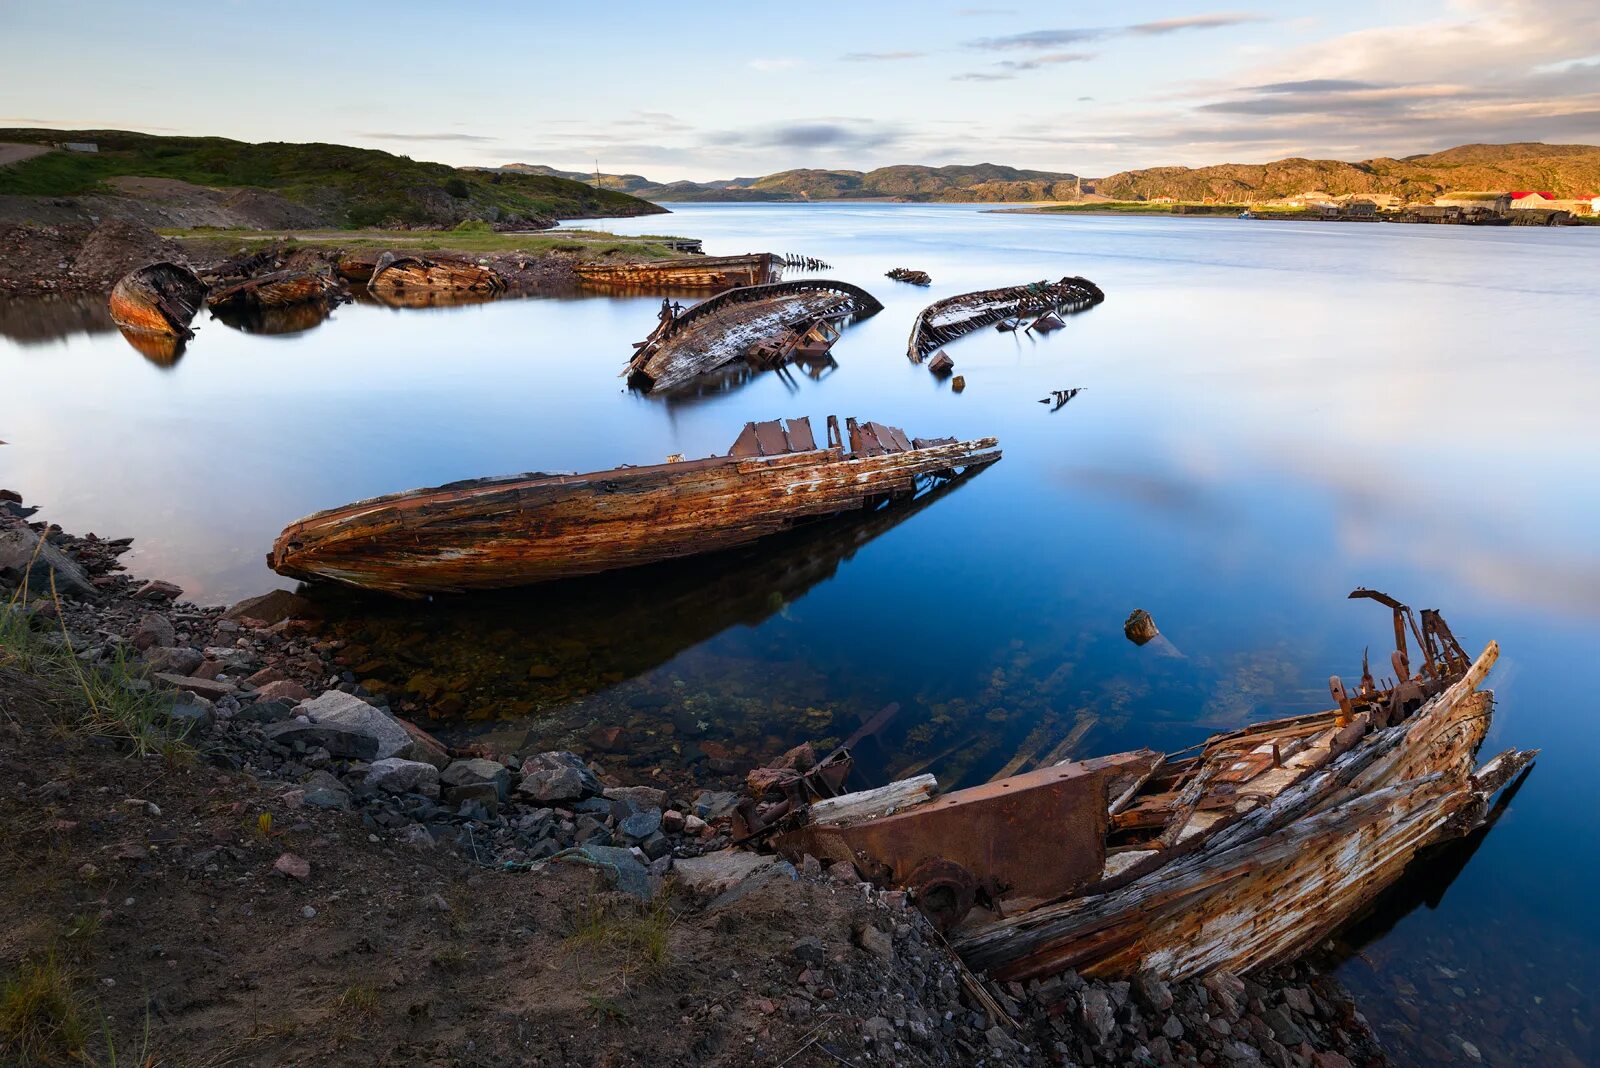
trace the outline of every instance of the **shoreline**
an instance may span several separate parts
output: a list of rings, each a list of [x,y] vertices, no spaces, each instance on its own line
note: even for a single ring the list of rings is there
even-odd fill
[[[146,1019],[152,1052],[185,1057],[235,1047],[274,1061],[312,1058],[331,1044],[356,1064],[444,1056],[459,1064],[499,1063],[545,1049],[585,1063],[649,1060],[747,1064],[750,1056],[822,1066],[844,1055],[910,1064],[1106,1064],[1243,1056],[1296,1066],[1388,1063],[1348,992],[1306,962],[1243,979],[1222,972],[1190,982],[1083,980],[1070,971],[1045,983],[983,985],[984,995],[904,896],[872,889],[847,865],[799,864],[725,849],[735,793],[706,789],[693,798],[618,778],[578,753],[451,752],[362,689],[343,661],[341,643],[320,638],[312,602],[280,590],[224,608],[187,604],[176,585],[125,576],[116,561],[132,541],[73,536],[33,519],[13,493],[0,493],[1,667],[7,698],[0,776],[21,786],[0,795],[0,863],[16,930],[0,968],[65,943],[85,903],[98,918],[61,981],[74,991],[100,975],[96,1002],[109,1034],[132,1035]],[[75,676],[157,713],[145,721],[85,727]],[[289,970],[300,978],[291,991],[223,983],[224,975]],[[295,1023],[261,1030],[262,998]],[[40,815],[52,823],[48,835],[17,836]],[[24,598],[21,591],[53,582],[60,596]],[[740,960],[738,982],[722,982],[727,960]],[[164,1005],[158,1018],[142,1017],[148,996]],[[800,1056],[820,1033],[832,1048]],[[564,1045],[575,1028],[585,1034],[581,1051]],[[352,1025],[370,1033],[350,1046]]]

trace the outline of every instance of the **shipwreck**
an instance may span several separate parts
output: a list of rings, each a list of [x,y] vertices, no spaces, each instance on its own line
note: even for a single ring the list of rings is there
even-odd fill
[[[147,338],[189,340],[195,335],[189,325],[205,301],[206,286],[191,270],[178,264],[162,261],[141,267],[119,279],[108,298],[111,318],[128,335],[140,335]]]
[[[846,324],[876,314],[883,306],[868,292],[852,284],[833,280],[809,279],[730,289],[681,311],[664,299],[656,329],[637,347],[624,372],[633,386],[643,390],[669,391],[683,386],[699,375],[742,359],[759,368],[777,368],[798,357],[815,357],[830,351]]]
[[[749,253],[735,256],[692,256],[662,260],[578,264],[573,267],[581,284],[591,288],[665,289],[680,290],[719,290],[772,283],[781,280],[784,259],[772,253]]]
[[[1039,323],[1044,330],[1060,326],[1059,317],[1080,312],[1103,302],[1104,294],[1096,284],[1082,277],[1068,276],[1054,282],[1044,281],[961,294],[937,301],[922,310],[914,322],[908,342],[907,355],[914,362],[919,362],[942,346],[985,326],[994,325],[1001,330],[1022,328],[1031,318],[1055,317],[1054,323]]]
[[[1476,830],[1487,816],[1490,797],[1528,768],[1538,751],[1509,749],[1480,765],[1476,758],[1492,717],[1492,693],[1478,688],[1499,655],[1494,641],[1470,659],[1436,610],[1417,614],[1385,594],[1359,588],[1350,597],[1375,599],[1393,610],[1395,680],[1379,683],[1365,665],[1358,685],[1329,680],[1335,708],[1218,733],[1186,753],[1135,752],[1051,764],[942,796],[932,774],[901,780],[877,789],[840,794],[851,760],[843,747],[809,769],[760,769],[735,821],[735,839],[764,843],[793,860],[808,855],[848,864],[877,885],[906,889],[968,965],[1002,981],[1042,978],[1070,968],[1095,976],[1129,976],[1142,970],[1176,980],[1222,969],[1239,973],[1295,957],[1355,917],[1425,848]],[[1415,670],[1407,644],[1408,631],[1420,648]]]
[[[922,287],[931,285],[931,278],[927,272],[915,269],[900,267],[896,267],[886,272],[886,277],[895,280]]]
[[[473,294],[489,297],[503,293],[506,288],[505,280],[492,268],[465,260],[446,258],[431,258],[389,251],[382,254],[374,263],[368,283],[368,290],[380,298],[402,296],[413,292]],[[352,259],[350,273],[359,273],[359,264]],[[341,260],[340,270],[345,272],[345,263]]]
[[[532,474],[472,480],[374,498],[318,513],[289,525],[275,542],[267,562],[277,573],[300,579],[322,579],[407,596],[516,586],[579,576],[743,546],[816,518],[872,508],[914,497],[930,483],[988,465],[1001,457],[996,439],[910,438],[899,428],[847,419],[844,439],[836,417],[828,417],[826,441],[819,445],[807,418],[747,424],[726,456],[570,475]]]
[[[284,270],[261,275],[223,287],[211,293],[206,303],[216,313],[245,313],[268,309],[284,308],[303,303],[314,302],[328,303],[341,299],[342,294],[340,285],[326,273],[315,271]]]

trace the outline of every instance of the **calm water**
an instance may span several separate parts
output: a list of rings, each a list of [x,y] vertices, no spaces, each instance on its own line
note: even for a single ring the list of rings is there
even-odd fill
[[[351,305],[304,333],[266,337],[209,322],[175,365],[161,367],[132,350],[92,308],[69,303],[0,306],[0,478],[69,529],[138,537],[130,568],[179,581],[196,600],[228,601],[278,583],[261,558],[283,523],[315,509],[398,489],[524,469],[576,470],[725,451],[745,420],[834,413],[890,422],[918,435],[999,436],[1005,460],[909,512],[825,526],[739,556],[526,592],[413,606],[337,598],[329,608],[368,684],[505,745],[574,746],[636,776],[713,781],[803,739],[841,739],[890,702],[901,708],[860,750],[864,785],[927,764],[948,784],[981,782],[1020,752],[1102,753],[1143,744],[1169,751],[1246,720],[1325,707],[1327,675],[1358,676],[1363,646],[1385,663],[1391,637],[1383,609],[1343,598],[1358,583],[1443,611],[1471,652],[1497,637],[1505,652],[1491,680],[1501,700],[1487,748],[1543,747],[1544,754],[1491,833],[1437,858],[1344,947],[1346,976],[1404,1058],[1465,1061],[1464,1039],[1490,1064],[1600,1063],[1594,1034],[1600,931],[1591,900],[1600,875],[1600,748],[1593,668],[1600,648],[1600,375],[1595,338],[1600,292],[1600,231],[996,215],[957,206],[704,206],[611,228],[701,236],[712,253],[768,250],[818,255],[883,299],[885,312],[850,329],[819,376],[765,374],[677,403],[632,395],[616,373],[652,324],[659,297],[539,299],[417,312]],[[958,396],[902,355],[914,310],[949,293],[1068,274],[1092,277],[1109,299],[1046,339],[984,331],[949,348],[968,387]],[[1135,606],[1151,611],[1169,643],[1135,649],[1120,624]],[[881,273],[902,264],[932,273],[931,291],[890,283]],[[1068,386],[1085,391],[1058,412],[1038,400]]]

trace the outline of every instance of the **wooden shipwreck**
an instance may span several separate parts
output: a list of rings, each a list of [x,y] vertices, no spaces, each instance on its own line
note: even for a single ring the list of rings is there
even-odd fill
[[[850,283],[817,278],[730,289],[682,311],[664,299],[656,329],[641,343],[624,371],[633,387],[644,390],[668,391],[684,386],[697,376],[740,359],[762,368],[778,367],[798,356],[814,357],[830,350],[845,324],[877,313],[883,307],[870,293]]]
[[[931,277],[925,272],[920,270],[901,267],[896,267],[886,272],[886,277],[895,280],[922,287],[931,286]]]
[[[692,256],[662,260],[578,264],[573,267],[581,284],[590,288],[664,289],[679,290],[718,290],[771,283],[781,280],[783,259],[773,253],[749,253],[735,256]]]
[[[303,303],[320,302],[328,303],[340,299],[341,287],[328,273],[313,271],[284,270],[261,275],[223,287],[211,293],[206,303],[214,311],[228,313],[242,313],[267,309],[284,308]]]
[[[498,295],[507,288],[504,279],[492,268],[465,260],[444,258],[437,259],[390,251],[382,254],[375,262],[367,288],[379,297],[401,295],[415,292],[434,293],[438,292],[467,293],[488,296]],[[352,263],[352,271],[358,266]]]
[[[1100,303],[1105,299],[1102,289],[1087,279],[1070,275],[1055,282],[1044,281],[961,294],[937,301],[922,310],[914,322],[908,342],[907,355],[914,362],[920,362],[929,354],[958,338],[989,325],[1015,330],[1027,320],[1046,315],[1062,316],[1077,313]]]
[[[280,574],[301,579],[323,579],[408,596],[524,585],[738,547],[816,518],[870,508],[914,496],[927,482],[992,463],[1001,456],[996,440],[910,439],[898,428],[847,419],[848,447],[833,416],[828,418],[826,442],[819,445],[806,418],[747,424],[727,455],[575,475],[528,474],[468,481],[381,497],[318,513],[288,526],[275,542],[267,563]]]
[[[195,336],[189,325],[205,301],[206,287],[192,271],[178,264],[162,261],[141,267],[119,279],[110,293],[109,306],[112,319],[127,335],[138,335],[145,338],[186,340]]]
[[[1470,660],[1436,611],[1423,611],[1420,626],[1409,607],[1364,588],[1350,595],[1375,599],[1393,608],[1397,649],[1391,659],[1398,681],[1381,686],[1364,667],[1361,684],[1348,690],[1336,676],[1329,682],[1337,708],[1268,722],[1209,737],[1191,756],[1142,751],[1050,765],[940,797],[931,774],[835,797],[849,754],[839,750],[812,770],[758,780],[772,800],[741,805],[735,837],[768,840],[779,853],[847,862],[879,885],[906,888],[970,966],[1003,980],[1037,979],[1071,968],[1094,976],[1128,976],[1143,969],[1175,980],[1221,969],[1239,972],[1295,957],[1355,917],[1426,847],[1470,832],[1484,821],[1490,797],[1529,766],[1537,751],[1508,750],[1479,766],[1476,757],[1491,720],[1492,694],[1478,689],[1499,653],[1494,642]],[[1421,668],[1413,672],[1405,641],[1408,628],[1421,647]]]

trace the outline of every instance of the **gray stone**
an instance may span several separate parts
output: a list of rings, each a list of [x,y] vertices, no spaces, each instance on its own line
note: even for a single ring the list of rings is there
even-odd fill
[[[1116,1022],[1109,996],[1102,990],[1090,987],[1080,993],[1080,1018],[1086,1033],[1090,1035],[1095,1045],[1104,1045],[1116,1030]]]
[[[368,769],[364,782],[367,787],[391,793],[417,793],[433,799],[439,796],[439,771],[432,765],[424,762],[408,760],[397,757],[389,757],[374,761]]]
[[[510,772],[502,763],[482,758],[471,758],[452,761],[440,774],[439,781],[447,796],[452,796],[450,791],[465,787],[488,786],[492,788],[498,801],[504,801],[509,794]],[[482,797],[482,790],[471,796]]]
[[[868,1041],[883,1045],[892,1045],[896,1035],[896,1028],[890,1020],[882,1016],[875,1016],[865,1021],[862,1025],[862,1034]]]
[[[891,935],[869,924],[862,924],[856,931],[856,943],[861,949],[885,964],[892,964],[895,952]]]
[[[525,778],[531,773],[538,771],[550,771],[569,770],[578,774],[581,791],[576,797],[599,796],[603,791],[603,786],[579,755],[565,751],[548,751],[524,758],[521,769]]]
[[[1282,1006],[1273,1006],[1262,1013],[1261,1020],[1272,1030],[1274,1039],[1287,1046],[1296,1046],[1309,1039],[1304,1031],[1292,1019],[1288,1011]]]
[[[214,721],[214,707],[211,701],[191,693],[181,692],[174,696],[166,711],[166,717],[172,725],[179,728],[187,735],[210,728]]]
[[[706,790],[696,797],[692,807],[694,815],[703,820],[711,822],[731,813],[737,806],[740,797],[735,793],[726,791],[716,791]]]
[[[740,850],[726,849],[708,853],[702,856],[681,858],[676,861],[674,872],[679,882],[689,891],[705,894],[722,894],[757,872],[776,864],[776,858]]]
[[[802,936],[796,940],[791,949],[790,954],[795,960],[809,964],[822,964],[826,959],[826,947],[822,940],[815,936]],[[677,862],[681,866],[683,860]]]
[[[250,619],[270,625],[291,618],[307,618],[316,616],[316,608],[308,599],[282,589],[237,602],[224,613],[222,618],[232,620]]]
[[[608,882],[616,888],[644,900],[649,900],[653,893],[647,868],[630,849],[607,845],[585,845],[576,851],[588,863],[600,869],[605,875]]]
[[[487,816],[493,816],[499,811],[502,801],[501,794],[493,783],[476,783],[459,786],[442,788],[442,799],[447,803],[459,806],[466,804],[472,804],[480,807]]]
[[[176,640],[176,633],[172,622],[165,616],[158,613],[146,613],[141,619],[132,639],[135,648],[142,651],[157,647],[171,647]]]
[[[412,743],[407,731],[384,711],[356,696],[336,690],[330,690],[297,706],[296,713],[308,719],[315,732],[316,742],[338,757],[369,760],[395,756]]]
[[[325,771],[317,770],[303,780],[302,785],[305,792],[303,804],[318,808],[346,810],[351,809],[351,797],[349,791],[339,779]]]
[[[651,808],[665,809],[667,805],[667,791],[658,788],[646,786],[629,786],[627,787],[609,787],[604,789],[603,796],[611,801],[621,801],[629,804],[633,810],[643,810]]]
[[[636,843],[644,840],[659,831],[662,823],[662,811],[658,808],[652,808],[635,813],[618,822],[618,830],[626,838]]]
[[[1170,1015],[1162,1025],[1162,1034],[1169,1039],[1175,1041],[1181,1038],[1185,1032],[1184,1025],[1177,1015]]]
[[[583,797],[585,792],[584,780],[577,770],[570,768],[540,768],[526,774],[518,785],[518,793],[542,803],[558,803],[574,801]]]
[[[266,724],[280,722],[288,719],[293,715],[294,703],[283,699],[259,699],[243,707],[235,717],[241,721]]]
[[[1201,980],[1201,984],[1210,996],[1212,1004],[1217,1013],[1231,1020],[1239,1019],[1244,998],[1244,984],[1239,978],[1225,971],[1218,971]]]
[[[198,668],[203,661],[203,655],[197,650],[185,646],[165,647],[158,647],[149,648],[146,654],[146,660],[153,672],[168,673],[183,676],[189,675]]]
[[[172,583],[161,580],[149,580],[142,584],[131,596],[136,599],[153,601],[162,600],[171,601],[182,595],[182,588]]]
[[[172,688],[193,693],[214,701],[237,692],[237,687],[231,682],[185,676],[164,672],[157,672],[152,675],[153,680]]]
[[[1173,999],[1169,985],[1149,971],[1140,971],[1134,978],[1131,985],[1132,994],[1143,1007],[1155,1013],[1164,1013],[1172,1007]]]
[[[51,590],[51,577],[55,576],[55,590],[63,595],[92,596],[95,590],[87,575],[79,564],[28,527],[18,527],[0,532],[0,573],[8,574],[27,586],[31,596],[49,597]]]

